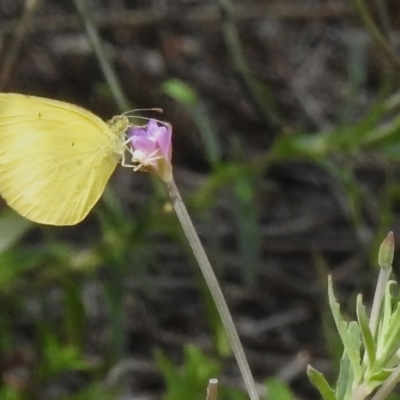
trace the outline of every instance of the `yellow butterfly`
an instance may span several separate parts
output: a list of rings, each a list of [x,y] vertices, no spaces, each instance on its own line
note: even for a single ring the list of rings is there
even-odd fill
[[[106,184],[117,165],[124,158],[125,140],[125,133],[129,126],[128,117],[117,116],[107,123],[86,109],[64,102],[45,98],[9,93],[0,93],[0,193],[10,207],[28,219],[40,223],[54,225],[73,225],[84,219],[103,193]]]

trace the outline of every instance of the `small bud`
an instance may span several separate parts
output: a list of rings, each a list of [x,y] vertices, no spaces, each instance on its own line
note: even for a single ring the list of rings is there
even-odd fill
[[[383,241],[380,247],[378,257],[378,263],[380,267],[387,270],[387,269],[391,268],[393,262],[394,256],[395,245],[393,232],[389,232],[389,233]]]

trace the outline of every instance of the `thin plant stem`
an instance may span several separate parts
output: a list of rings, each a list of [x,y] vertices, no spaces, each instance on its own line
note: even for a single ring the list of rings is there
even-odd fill
[[[368,395],[369,391],[365,384],[362,384],[356,388],[353,393],[350,399],[351,400],[364,400]]]
[[[251,371],[230,312],[216,276],[209,261],[185,206],[183,202],[178,189],[173,179],[167,183],[166,181],[172,203],[183,230],[196,259],[212,296],[226,332],[228,339],[242,375],[245,385],[251,400],[260,400]]]
[[[87,0],[74,0],[76,7],[83,22],[88,36],[97,57],[104,76],[109,86],[115,100],[120,110],[129,110],[130,108],[129,102],[122,88],[122,86],[118,78],[110,61],[105,52],[97,27],[92,19],[90,10],[87,4]]]
[[[259,84],[254,77],[247,64],[243,52],[238,30],[235,21],[235,14],[233,4],[230,0],[218,0],[218,4],[220,9],[222,32],[225,44],[235,72],[239,81],[246,92],[259,115],[270,129],[274,131],[280,128],[282,123],[274,102],[272,91],[264,84],[262,92]]]
[[[353,0],[353,3],[360,17],[368,30],[385,55],[392,65],[398,71],[400,71],[400,60],[393,48],[385,37],[379,29],[371,17],[365,5],[364,0]]]
[[[218,380],[214,378],[213,378],[209,380],[209,384],[208,384],[206,400],[217,400],[218,388]]]
[[[389,377],[385,380],[384,384],[383,384],[372,398],[372,400],[383,400],[387,398],[388,396],[393,390],[400,380],[400,365],[393,370],[393,371]]]
[[[390,43],[390,31],[391,27],[390,20],[385,2],[386,1],[379,0],[375,0],[375,5],[376,7],[379,20],[380,26],[382,33],[387,39]]]
[[[25,37],[28,31],[36,11],[41,3],[41,0],[25,0],[25,5],[24,9],[23,14],[15,30],[13,39],[9,47],[8,51],[2,58],[2,67],[0,75],[0,90],[4,90],[8,82],[9,82],[14,71],[15,62],[20,51]]]

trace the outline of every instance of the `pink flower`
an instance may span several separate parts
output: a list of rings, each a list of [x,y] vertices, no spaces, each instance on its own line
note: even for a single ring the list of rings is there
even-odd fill
[[[157,175],[166,182],[172,180],[172,167],[171,163],[172,147],[172,128],[170,124],[166,123],[159,123],[155,120],[151,119],[145,127],[132,127],[128,132],[128,141],[129,151],[132,156],[131,160],[134,166],[135,171],[139,170],[152,173]]]

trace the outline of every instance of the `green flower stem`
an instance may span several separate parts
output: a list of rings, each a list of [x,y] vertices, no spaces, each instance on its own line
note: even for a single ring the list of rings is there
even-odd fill
[[[362,384],[356,388],[350,399],[353,400],[364,400],[368,395],[369,391],[365,384]]]
[[[382,303],[387,283],[391,273],[391,268],[380,268],[380,270],[377,285],[375,291],[373,303],[371,313],[369,326],[372,334],[374,338],[376,337],[378,324],[381,311]]]
[[[200,268],[212,296],[226,332],[227,336],[241,372],[245,385],[251,400],[259,400],[258,394],[252,374],[235,326],[223,294],[215,274],[202,245],[175,183],[173,179],[170,181],[166,182],[172,203],[178,218]]]
[[[386,57],[393,67],[395,67],[397,71],[400,71],[400,60],[393,48],[386,38],[379,29],[370,15],[366,7],[365,0],[353,0],[353,4],[359,16],[378,45],[380,49]]]
[[[120,81],[116,74],[111,62],[106,54],[105,50],[96,25],[92,17],[92,13],[87,0],[74,0],[78,12],[85,26],[87,34],[97,57],[104,76],[108,84],[114,98],[120,110],[130,110],[129,102],[125,94]]]
[[[13,38],[9,44],[7,52],[2,54],[2,63],[0,75],[0,91],[4,91],[11,79],[13,72],[15,72],[15,64],[28,30],[35,14],[41,4],[41,0],[26,0],[23,13],[13,33]]]
[[[217,2],[220,9],[222,33],[226,48],[231,61],[232,66],[239,79],[239,83],[243,86],[245,91],[248,95],[256,110],[267,125],[274,131],[280,130],[283,124],[279,114],[270,88],[264,84],[262,90],[260,90],[260,83],[254,77],[250,69],[247,64],[246,59],[240,39],[238,30],[235,21],[233,2],[230,0],[218,0]]]

